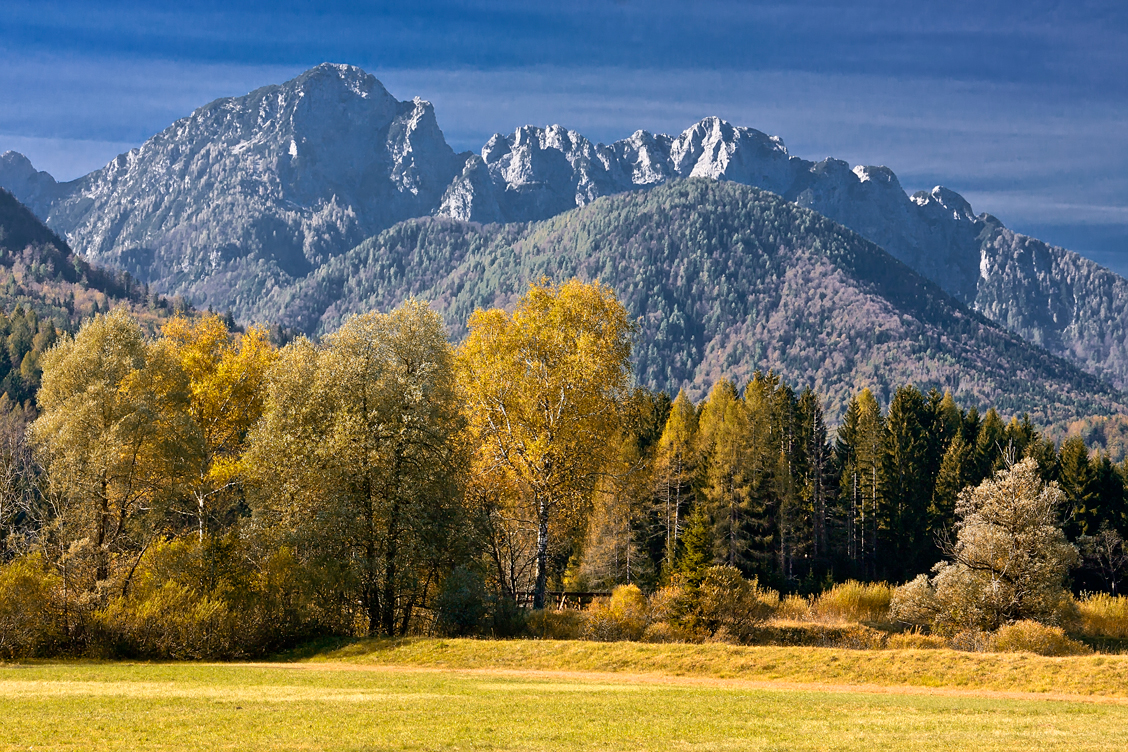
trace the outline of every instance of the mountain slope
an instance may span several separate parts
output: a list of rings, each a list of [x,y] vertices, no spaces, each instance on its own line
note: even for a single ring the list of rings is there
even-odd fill
[[[46,220],[63,233],[88,260],[132,272],[139,279],[156,282],[163,292],[184,294],[195,301],[243,310],[266,288],[301,277],[333,255],[400,220],[430,212],[466,157],[457,157],[443,139],[429,102],[399,102],[373,77],[356,68],[323,64],[282,85],[265,87],[242,97],[216,100],[96,172],[58,188]]]
[[[538,277],[598,279],[612,286],[641,325],[635,370],[641,383],[673,391],[684,386],[698,397],[721,375],[743,382],[756,369],[774,369],[795,384],[809,384],[825,394],[835,415],[853,392],[867,385],[885,399],[903,382],[949,390],[966,403],[995,406],[1010,413],[1026,412],[1046,424],[1121,407],[1122,395],[1095,378],[985,320],[868,241],[817,214],[759,190],[730,183],[691,179],[602,199],[552,219],[529,225],[481,225],[437,217],[403,222],[328,263],[290,290],[279,290],[264,302],[258,313],[310,331],[332,331],[350,314],[373,308],[387,309],[411,294],[430,300],[444,315],[456,339],[474,307],[511,304]]]
[[[39,356],[52,345],[61,332],[75,331],[84,319],[96,312],[123,305],[128,307],[147,329],[154,331],[178,310],[188,312],[182,301],[177,305],[156,295],[150,295],[147,286],[138,283],[125,273],[102,270],[81,259],[52,231],[7,191],[0,189],[0,392],[7,396],[7,402],[0,396],[0,415],[12,403],[32,403],[39,383]]]
[[[961,195],[941,187],[907,196],[894,173],[885,167],[853,167],[835,158],[814,162],[791,156],[780,138],[708,117],[676,136],[639,132],[607,146],[559,126],[525,127],[492,137],[478,154],[454,154],[445,141],[428,102],[399,102],[374,78],[358,68],[323,64],[286,83],[207,105],[99,171],[62,185],[15,153],[0,155],[0,180],[91,261],[126,271],[160,290],[248,317],[266,297],[293,284],[363,239],[406,218],[436,214],[478,222],[523,222],[547,219],[605,196],[686,177],[702,177],[760,187],[818,212],[874,242],[969,306],[1120,388],[1128,388],[1128,282],[1071,252],[1016,236],[987,214],[976,215]]]

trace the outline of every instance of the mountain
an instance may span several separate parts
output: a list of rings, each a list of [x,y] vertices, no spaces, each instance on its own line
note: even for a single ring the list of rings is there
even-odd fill
[[[125,273],[100,269],[74,254],[70,247],[8,192],[0,188],[0,394],[0,422],[4,425],[6,411],[12,403],[33,403],[39,380],[39,356],[49,348],[61,333],[75,331],[84,319],[97,312],[124,304],[152,332],[177,311],[188,313],[189,307],[182,301],[175,303],[150,293],[147,286],[138,283]]]
[[[399,102],[373,77],[354,67],[323,64],[282,85],[263,87],[243,97],[215,100],[100,170],[54,189],[56,197],[44,217],[92,262],[125,270],[171,294],[183,294],[197,302],[244,312],[264,290],[303,276],[332,256],[402,219],[429,214],[465,160],[447,146],[429,103],[419,100]],[[26,168],[9,153],[0,179],[31,186]]]
[[[971,307],[1033,342],[1122,388],[1128,388],[1128,281],[1076,254],[1012,233],[991,215],[977,214],[962,196],[940,186],[908,196],[891,170],[830,159],[814,162],[791,156],[780,138],[708,117],[675,137],[641,131],[606,146],[560,126],[521,128],[491,137],[478,154],[456,154],[446,143],[429,102],[396,100],[375,78],[356,67],[323,64],[288,82],[208,104],[100,170],[70,183],[58,183],[15,152],[0,156],[0,185],[7,187],[91,261],[127,271],[161,291],[233,311],[243,319],[360,241],[405,219],[433,215],[484,223],[521,223],[547,219],[606,196],[692,176],[730,181],[768,190],[854,230]]]
[[[698,398],[722,375],[744,383],[755,369],[773,369],[793,384],[813,386],[827,397],[831,414],[837,417],[850,395],[867,385],[886,400],[903,383],[950,390],[966,404],[991,405],[1011,414],[1026,412],[1044,425],[1123,408],[1124,396],[1098,379],[1014,335],[960,304],[937,286],[856,233],[772,193],[733,183],[680,178],[649,190],[615,194],[539,223],[483,225],[440,216],[403,222],[330,261],[289,290],[279,290],[264,300],[257,314],[309,331],[331,332],[350,314],[375,308],[386,309],[412,295],[433,301],[458,340],[469,315],[477,306],[508,306],[539,277],[597,279],[612,286],[641,326],[635,356],[639,382],[673,392],[683,387]]]

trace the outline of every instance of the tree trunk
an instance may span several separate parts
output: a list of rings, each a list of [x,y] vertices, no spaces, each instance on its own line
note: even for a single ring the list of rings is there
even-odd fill
[[[389,515],[387,543],[385,549],[385,562],[382,625],[382,631],[388,636],[392,636],[395,631],[395,583],[397,575],[398,535],[398,520],[400,509],[399,501],[394,501]]]
[[[548,515],[548,503],[542,496],[538,502],[538,529],[536,559],[536,575],[533,604],[534,609],[544,609],[546,600],[547,578]]]

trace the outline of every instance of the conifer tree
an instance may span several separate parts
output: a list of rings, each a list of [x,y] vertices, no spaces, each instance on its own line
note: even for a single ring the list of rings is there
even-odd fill
[[[930,417],[923,396],[914,386],[905,386],[896,391],[887,415],[882,468],[884,477],[884,506],[880,514],[880,542],[882,558],[878,568],[892,579],[902,580],[924,571],[934,563],[928,533],[928,510],[934,478],[930,476],[927,430]]]
[[[1059,449],[1058,470],[1058,478],[1064,497],[1064,504],[1062,510],[1064,517],[1064,528],[1071,539],[1082,535],[1094,535],[1098,530],[1101,516],[1098,507],[1098,496],[1096,492],[1096,473],[1083,440],[1076,435],[1065,440]]]
[[[694,481],[697,471],[697,413],[684,391],[680,390],[671,407],[669,415],[658,443],[655,465],[656,488],[655,499],[664,530],[663,576],[667,579],[672,573],[678,550],[685,514],[694,501]]]
[[[722,379],[714,385],[702,410],[699,423],[699,440],[701,456],[706,463],[702,491],[713,526],[714,561],[749,571],[751,565],[750,554],[752,511],[750,503],[751,489],[748,477],[748,411],[730,381]]]
[[[829,563],[829,507],[832,494],[830,474],[831,468],[832,450],[827,438],[827,429],[818,395],[808,387],[801,393],[798,403],[799,422],[805,462],[802,494],[811,522],[810,556],[812,561],[822,567]]]

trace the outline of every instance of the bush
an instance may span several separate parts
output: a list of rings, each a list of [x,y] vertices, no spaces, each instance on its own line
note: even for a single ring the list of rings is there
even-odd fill
[[[170,581],[161,584],[134,598],[118,597],[95,615],[95,626],[103,645],[110,654],[149,658],[194,659],[235,657],[241,653],[238,637],[237,619],[222,601],[194,592],[186,586]]]
[[[637,586],[632,584],[615,588],[609,601],[605,603],[594,602],[584,614],[584,623],[582,633],[585,639],[601,641],[640,640],[650,622],[649,603]]]
[[[536,638],[554,640],[568,640],[579,639],[582,633],[584,625],[584,613],[576,610],[564,610],[542,609],[533,611],[525,618],[525,625],[529,634]]]
[[[0,568],[0,658],[12,659],[48,655],[60,645],[64,636],[59,617],[59,592],[61,585],[59,577],[47,568],[42,556],[35,554],[17,559]]]
[[[874,628],[859,624],[827,624],[796,622],[772,622],[765,625],[754,628],[746,641],[754,644],[811,647],[831,647],[851,649],[877,650],[885,647],[886,637],[884,633]]]
[[[812,600],[802,596],[793,594],[782,598],[774,611],[774,616],[781,619],[803,621],[809,620],[812,616]]]
[[[886,583],[861,583],[853,579],[835,586],[819,595],[811,604],[811,612],[820,617],[838,618],[845,621],[878,623],[888,621],[891,603],[895,590]]]
[[[745,641],[750,637],[753,628],[771,616],[779,602],[778,593],[772,590],[760,588],[756,579],[746,581],[736,568],[729,566],[715,566],[706,570],[697,592],[696,605],[692,615],[693,625],[708,635],[726,640]]]
[[[889,617],[893,622],[920,627],[932,625],[938,616],[939,602],[935,589],[927,575],[920,575],[909,582],[896,588],[893,592],[889,609]]]
[[[1035,621],[1023,620],[999,628],[988,640],[988,648],[995,652],[1028,652],[1046,656],[1069,656],[1089,654],[1093,652],[1089,647],[1066,636],[1063,630],[1059,627],[1045,625]]]
[[[477,634],[482,631],[490,611],[489,596],[483,579],[478,573],[460,566],[447,576],[435,604],[437,613],[435,627],[443,635],[457,637]]]
[[[640,641],[651,643],[684,643],[699,642],[698,638],[695,634],[676,624],[665,621],[658,621],[649,625],[643,633]]]
[[[1086,595],[1077,604],[1081,630],[1086,636],[1119,639],[1128,639],[1128,597],[1110,595],[1102,593]]]

